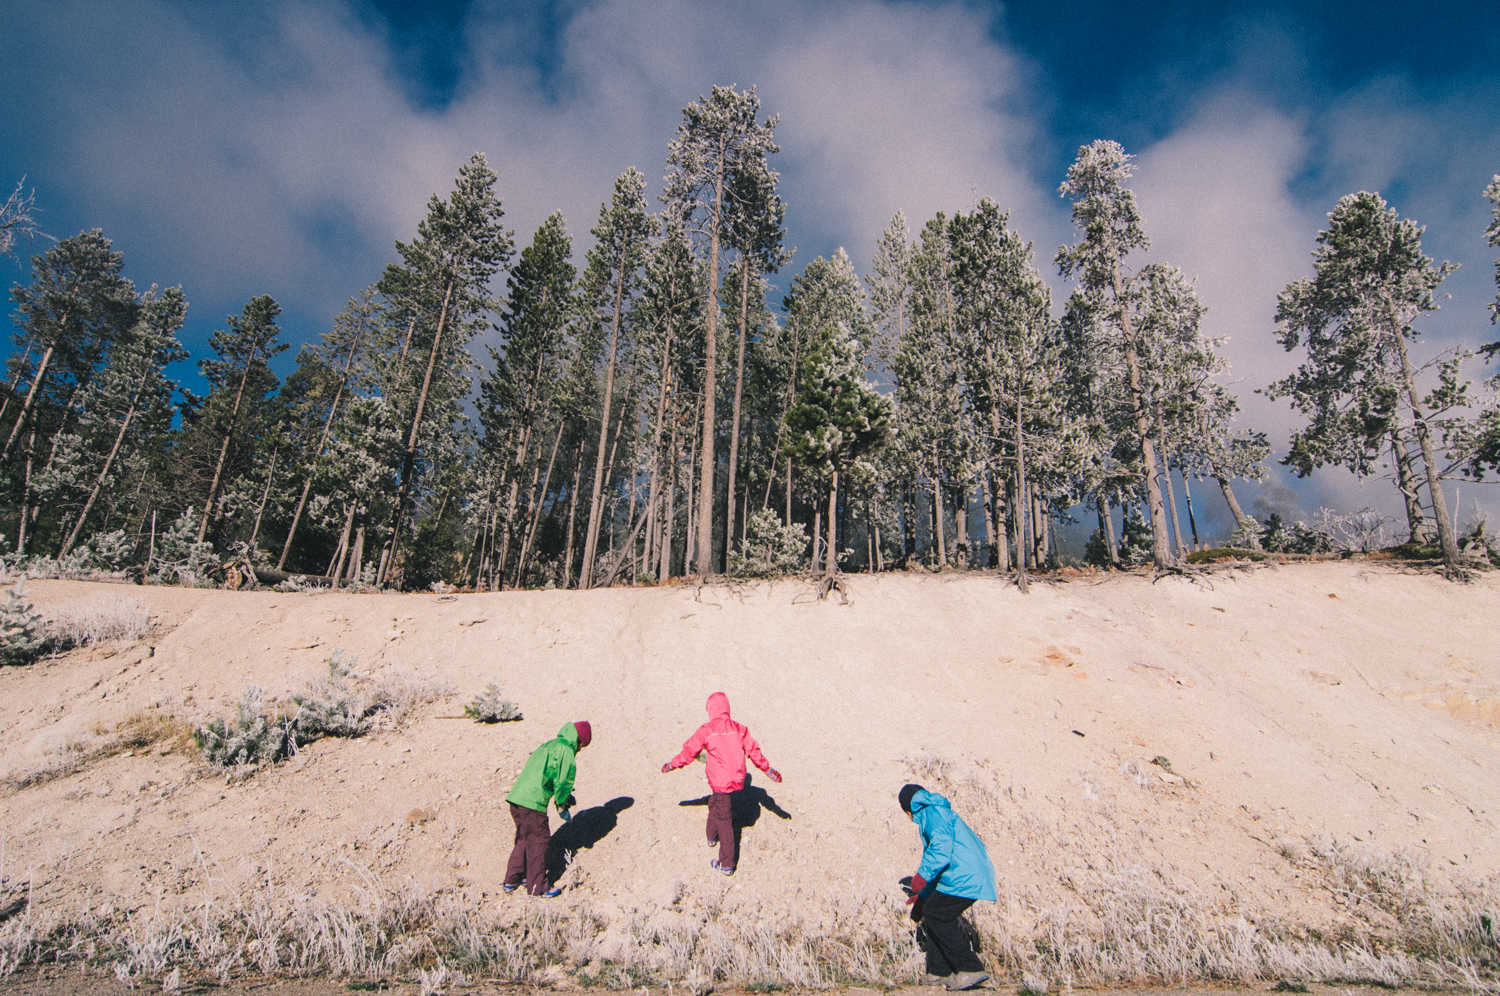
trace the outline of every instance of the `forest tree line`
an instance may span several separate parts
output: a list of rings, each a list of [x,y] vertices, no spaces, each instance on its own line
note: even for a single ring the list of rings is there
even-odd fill
[[[582,587],[674,576],[954,566],[1024,573],[1057,564],[1060,523],[1096,524],[1086,558],[1099,566],[1174,565],[1203,540],[1192,488],[1219,490],[1237,522],[1229,544],[1254,547],[1271,534],[1237,503],[1233,482],[1261,477],[1271,446],[1263,433],[1235,427],[1238,407],[1192,279],[1166,263],[1136,265],[1150,241],[1130,188],[1131,158],[1113,141],[1082,147],[1058,191],[1073,203],[1074,241],[1043,262],[991,199],[912,228],[899,212],[876,245],[870,274],[859,276],[844,251],[806,263],[777,303],[770,279],[791,263],[774,155],[777,117],[763,118],[756,92],[718,87],[683,111],[654,213],[641,171],[626,170],[600,209],[581,261],[563,217],[552,213],[519,251],[485,156],[473,155],[376,280],[356,294],[283,380],[271,368],[284,343],[275,299],[259,295],[212,334],[201,396],[173,381],[167,367],[189,358],[178,338],[189,305],[181,288],[137,288],[123,276],[123,258],[98,229],[63,239],[33,257],[30,283],[13,287],[15,336],[0,408],[0,522],[14,557],[136,571],[144,580],[204,583],[225,561],[364,587]],[[1450,569],[1461,561],[1460,538],[1440,481],[1500,470],[1500,410],[1471,391],[1461,349],[1418,363],[1409,349],[1451,266],[1421,253],[1422,228],[1367,191],[1343,197],[1316,238],[1314,276],[1291,283],[1277,302],[1274,335],[1302,360],[1293,374],[1263,389],[1306,415],[1284,462],[1303,476],[1326,464],[1391,478],[1403,498],[1409,542],[1438,548]],[[0,211],[0,254],[37,233],[20,185]],[[1071,288],[1057,315],[1039,266],[1051,264]],[[1484,192],[1496,207],[1487,240],[1500,247],[1500,176]],[[1316,546],[1320,535],[1304,526],[1275,540]],[[490,331],[498,345],[477,356],[471,346]]]

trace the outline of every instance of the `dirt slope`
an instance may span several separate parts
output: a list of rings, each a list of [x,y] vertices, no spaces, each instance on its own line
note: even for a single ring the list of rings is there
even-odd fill
[[[325,895],[375,882],[448,890],[485,909],[535,901],[497,895],[513,831],[501,798],[529,752],[569,720],[591,720],[595,742],[580,755],[578,851],[560,901],[604,915],[703,895],[817,922],[891,900],[895,878],[915,870],[919,841],[893,801],[897,788],[912,778],[946,794],[985,837],[1002,882],[998,921],[1016,931],[1103,890],[1172,890],[1257,919],[1335,927],[1349,912],[1307,855],[1340,846],[1398,853],[1424,876],[1457,879],[1500,872],[1495,830],[1500,764],[1500,577],[1463,586],[1366,565],[1328,563],[1269,569],[1203,583],[1130,577],[1035,586],[1027,597],[989,577],[893,575],[850,579],[850,604],[811,601],[805,583],[441,596],[245,593],[35,581],[28,588],[37,606],[122,592],[150,605],[163,633],[141,645],[90,649],[27,667],[0,668],[0,777],[16,778],[54,763],[68,745],[100,743],[128,716],[150,709],[197,722],[229,713],[247,683],[284,698],[321,673],[335,646],[360,655],[355,671],[372,682],[398,673],[457,693],[420,708],[403,728],[359,740],[319,740],[290,762],[236,783],[179,753],[105,757],[70,775],[0,796],[4,879],[26,883],[36,908],[107,902],[125,910],[251,886]],[[722,689],[786,780],[753,779],[738,875],[725,881],[707,866],[701,766],[663,775],[657,770],[704,717],[705,697]],[[524,711],[525,721],[488,726],[450,718],[495,674]]]

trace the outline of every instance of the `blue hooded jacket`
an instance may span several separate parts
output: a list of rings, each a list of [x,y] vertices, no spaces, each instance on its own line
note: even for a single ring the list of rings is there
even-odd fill
[[[935,891],[954,897],[993,901],[997,899],[994,868],[983,843],[964,821],[953,812],[947,798],[922,789],[911,798],[911,812],[923,838],[924,852],[918,874],[928,883],[923,890],[924,897]]]

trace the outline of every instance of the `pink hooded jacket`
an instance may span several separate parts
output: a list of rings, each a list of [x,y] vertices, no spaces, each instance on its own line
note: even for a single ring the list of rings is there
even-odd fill
[[[685,766],[706,750],[706,775],[711,790],[716,793],[729,793],[743,789],[746,774],[745,761],[746,757],[762,771],[769,773],[771,769],[758,744],[745,726],[731,719],[729,700],[723,692],[715,692],[707,700],[706,709],[711,719],[696,730],[685,742],[681,752],[668,763],[672,769]]]

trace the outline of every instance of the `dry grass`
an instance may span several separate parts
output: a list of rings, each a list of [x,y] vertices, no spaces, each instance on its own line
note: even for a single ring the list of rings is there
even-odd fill
[[[59,603],[47,612],[45,633],[55,646],[69,647],[116,640],[139,640],[151,631],[151,618],[148,608],[135,599],[127,596],[105,595]]]
[[[545,987],[629,988],[682,986],[696,993],[723,986],[812,989],[857,985],[887,988],[911,984],[924,966],[897,896],[845,896],[793,915],[747,903],[735,906],[729,892],[681,890],[668,906],[647,905],[611,920],[582,905],[572,910],[521,899],[482,911],[454,895],[383,889],[373,875],[363,871],[365,884],[346,901],[290,894],[263,882],[240,895],[170,911],[159,905],[124,914],[107,907],[64,917],[27,910],[0,923],[0,979],[26,964],[70,962],[113,973],[131,985],[193,977],[223,980],[242,974],[407,981],[428,992],[475,977]],[[1108,879],[1070,905],[1034,909],[1034,922],[1020,925],[984,903],[974,921],[989,969],[997,979],[1014,979],[1029,993],[1114,983],[1250,982],[1289,978],[1312,982],[1454,987],[1494,994],[1500,956],[1494,924],[1500,900],[1497,882],[1473,883],[1441,900],[1407,908],[1404,931],[1320,937],[1251,920],[1159,875],[1138,869]]]
[[[155,750],[162,755],[177,753],[190,757],[196,756],[191,726],[175,716],[152,709],[133,714],[110,730],[102,727],[95,728],[93,740],[69,742],[39,765],[13,771],[0,781],[0,791],[11,793],[77,773],[96,761],[131,751]]]

